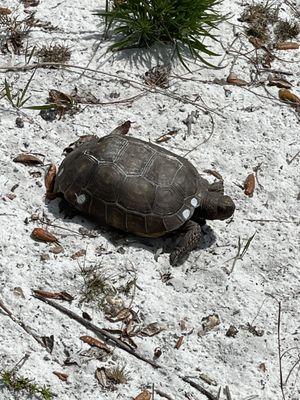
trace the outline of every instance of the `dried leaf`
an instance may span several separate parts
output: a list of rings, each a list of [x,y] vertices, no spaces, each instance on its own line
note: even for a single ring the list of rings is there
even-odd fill
[[[167,133],[162,135],[155,140],[156,143],[162,143],[170,140],[172,136],[174,136],[179,132],[176,130],[172,130],[168,132]]]
[[[39,171],[31,171],[29,172],[30,176],[31,176],[35,178],[40,178],[42,175],[43,174]]]
[[[53,374],[57,376],[60,380],[66,382],[68,378],[68,374],[60,372],[54,371],[53,370]]]
[[[127,320],[132,317],[132,313],[131,309],[127,308],[124,308],[121,310],[112,318],[108,316],[105,317],[111,322],[117,322]]]
[[[14,162],[21,163],[27,165],[34,165],[43,164],[43,162],[37,157],[31,154],[22,153],[13,159]]]
[[[130,336],[123,336],[121,338],[121,340],[133,349],[137,349],[138,346],[137,345]],[[122,331],[122,335],[125,334]]]
[[[132,319],[130,319],[127,323],[125,328],[124,330],[124,334],[127,336],[135,336],[139,330],[140,329],[135,329],[138,327],[134,323]]]
[[[210,385],[217,386],[217,382],[213,379],[208,376],[207,374],[201,373],[199,374],[199,378],[206,382],[206,383]]]
[[[112,134],[126,135],[127,134],[129,130],[131,125],[131,121],[128,120],[119,126],[114,129],[111,133]]]
[[[246,329],[255,336],[256,336],[260,337],[264,335],[264,330],[259,329],[258,330],[256,326],[253,326],[249,323],[247,323]]]
[[[98,339],[85,335],[87,336],[81,336],[80,339],[81,340],[85,343],[89,344],[90,346],[94,346],[109,353],[111,352],[110,348],[102,341],[101,341]]]
[[[56,245],[49,250],[49,251],[54,254],[59,254],[63,252],[64,251],[63,247],[59,245]]]
[[[158,334],[164,330],[165,330],[165,327],[160,325],[156,322],[154,322],[142,328],[140,333],[141,333],[142,337],[143,336],[151,337]]]
[[[300,104],[300,98],[288,90],[286,89],[280,89],[278,93],[280,100],[293,103]]]
[[[263,363],[260,363],[258,367],[261,371],[265,373],[267,369],[266,366],[266,364],[262,362]]]
[[[212,175],[218,179],[221,180],[223,180],[223,178],[221,174],[214,170],[207,169],[203,171],[206,173]]]
[[[210,331],[220,324],[220,320],[218,314],[215,314],[215,313],[203,318],[202,319],[202,331],[199,332],[199,335],[206,333]]]
[[[159,348],[155,348],[154,353],[154,359],[157,359],[161,356],[162,352],[160,348],[158,347]]]
[[[79,250],[72,255],[71,254],[71,259],[75,260],[76,259],[78,258],[86,255],[86,250],[84,249],[80,249],[82,250]]]
[[[275,46],[276,49],[279,50],[290,50],[297,49],[299,48],[299,44],[295,42],[278,42]]]
[[[45,181],[46,193],[53,193],[54,189],[55,178],[57,173],[57,168],[55,164],[51,164],[47,171],[46,175],[45,176]]]
[[[255,176],[252,172],[252,174],[249,174],[244,182],[243,188],[244,186],[244,192],[246,196],[252,197],[254,192],[255,186]]]
[[[261,47],[263,43],[263,41],[257,37],[252,36],[249,38],[249,42],[257,49]]]
[[[235,337],[237,335],[238,331],[238,330],[234,325],[230,325],[230,326],[227,331],[226,334],[227,337]]]
[[[0,15],[8,15],[12,13],[12,11],[8,8],[4,7],[0,7]]]
[[[18,296],[23,297],[21,298],[25,299],[25,296],[23,291],[21,287],[14,287],[13,289],[13,293]]]
[[[87,320],[90,321],[92,321],[92,317],[86,312],[82,312],[82,317]]]
[[[233,85],[242,86],[248,85],[248,82],[237,77],[238,76],[234,73],[230,73],[226,80],[227,80],[227,83],[229,83]]]
[[[55,89],[51,89],[50,91],[49,89],[49,99],[50,103],[53,103],[60,106],[62,105],[66,105],[70,106],[73,105],[74,101],[74,98],[70,95],[62,92]]]
[[[48,336],[50,337],[46,336],[42,336],[41,338],[46,348],[49,350],[50,354],[52,353],[54,345],[54,336],[52,335]]]
[[[74,297],[64,291],[60,292],[51,292],[40,290],[33,290],[34,293],[42,297],[46,298],[50,298],[60,300],[70,301],[74,300]]]
[[[40,1],[41,0],[23,0],[24,2],[24,6],[25,8],[30,7],[35,7],[39,5]]]
[[[4,196],[10,200],[13,200],[17,197],[16,194],[10,193],[9,193]]]
[[[108,382],[107,384],[107,379],[105,369],[104,367],[100,367],[102,368],[97,368],[95,372],[95,376],[98,381],[103,388],[105,388],[109,387]]]
[[[175,345],[175,349],[179,349],[181,346],[183,342],[184,338],[184,336],[180,336]]]
[[[280,88],[289,89],[292,87],[292,84],[286,80],[280,77],[275,76],[271,75],[269,75],[268,78],[268,86],[276,86]]]
[[[32,231],[31,236],[33,239],[45,242],[54,242],[58,243],[58,239],[56,237],[46,230],[45,230],[42,228],[36,228]]]
[[[134,400],[151,400],[151,394],[148,390],[144,390],[144,391],[139,394],[139,395],[134,398]]]

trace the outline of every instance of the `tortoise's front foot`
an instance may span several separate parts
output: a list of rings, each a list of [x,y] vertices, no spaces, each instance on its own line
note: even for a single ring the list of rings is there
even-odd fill
[[[199,246],[200,243],[203,236],[202,233],[200,224],[190,220],[185,223],[181,229],[183,233],[182,237],[181,237],[179,242],[170,255],[170,264],[175,267],[181,261],[184,256],[194,249]]]
[[[63,214],[64,218],[66,218],[71,219],[80,214],[78,210],[77,210],[63,198],[62,198],[59,204],[59,212]]]

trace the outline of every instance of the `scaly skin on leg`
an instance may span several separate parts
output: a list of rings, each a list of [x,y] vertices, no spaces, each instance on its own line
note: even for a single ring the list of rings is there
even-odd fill
[[[201,241],[203,234],[202,236],[201,226],[197,223],[191,220],[190,220],[185,223],[181,229],[183,233],[182,237],[181,237],[179,242],[170,255],[170,264],[173,266],[179,263],[184,255],[185,255],[191,251],[199,245]]]
[[[213,183],[208,187],[208,191],[214,192],[218,192],[224,195],[224,181],[220,180],[218,181],[217,181]]]

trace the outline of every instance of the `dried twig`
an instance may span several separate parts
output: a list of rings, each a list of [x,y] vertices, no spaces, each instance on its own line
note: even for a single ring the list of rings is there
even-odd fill
[[[282,395],[283,400],[285,400],[284,386],[283,379],[282,360],[283,356],[286,352],[282,353],[281,344],[281,301],[279,300],[273,295],[269,293],[265,293],[271,297],[277,302],[278,306],[277,328],[277,339],[278,349],[279,369],[279,373],[280,387]]]
[[[278,303],[278,315],[277,326],[278,346],[279,366],[280,387],[282,394],[282,396],[283,400],[285,400],[285,395],[283,385],[283,381],[282,362],[281,343],[281,301],[280,301],[276,299],[276,300]]]
[[[155,391],[159,396],[167,399],[168,400],[173,400],[172,396],[171,398],[170,396],[159,389],[155,389]]]
[[[192,128],[192,124],[195,124],[195,120],[199,117],[199,112],[197,111],[192,111],[187,117],[183,122],[187,127],[187,132],[184,136],[183,140],[186,140],[187,136],[190,136],[191,134]]]
[[[290,160],[286,160],[289,165],[295,160],[300,153],[300,149]]]
[[[16,317],[13,314],[4,304],[2,300],[0,298],[0,307],[12,321],[19,325],[25,332],[31,336],[43,347],[49,352],[51,352],[49,350],[44,343],[41,337],[32,332],[31,328],[27,326],[24,322],[20,320]]]
[[[182,377],[182,380],[187,383],[191,385],[191,386],[199,391],[203,394],[210,400],[218,400],[218,398],[214,395],[212,394],[203,387],[191,380],[187,377]]]
[[[208,142],[212,136],[214,132],[215,126],[214,120],[211,114],[209,114],[209,116],[211,120],[211,125],[212,125],[210,134],[209,135],[205,140],[198,144],[194,147],[188,151],[182,156],[185,157],[192,152],[202,145]]]
[[[0,67],[0,72],[19,71],[26,71],[38,68],[42,68],[54,66],[59,66],[63,68],[70,72],[75,72],[69,69],[72,68],[87,71],[117,79],[118,81],[122,81],[126,80],[126,82],[130,83],[133,88],[135,84],[136,85],[143,88],[146,92],[157,93],[174,99],[184,103],[191,104],[195,107],[203,111],[208,112],[214,113],[223,118],[225,117],[215,109],[211,109],[205,106],[201,106],[194,101],[187,99],[186,97],[178,96],[166,90],[157,87],[151,88],[147,85],[138,81],[132,79],[121,77],[119,75],[103,71],[77,65],[66,64],[60,63],[35,63],[37,64],[24,65],[13,67],[15,66]],[[91,78],[88,75],[87,78]],[[94,77],[90,79],[95,79]]]
[[[238,260],[243,260],[243,258],[247,251],[256,233],[255,231],[254,234],[250,237],[248,239],[242,251],[241,239],[239,236],[238,241],[238,248],[237,255],[229,260],[228,261],[234,260],[231,268],[228,272],[228,276],[229,275],[233,272],[235,265]]]
[[[232,398],[229,387],[226,385],[224,389],[224,394],[226,395],[226,399],[228,400],[232,400]]]
[[[111,341],[118,347],[134,356],[139,359],[140,359],[156,368],[160,368],[160,365],[149,359],[144,356],[138,352],[133,350],[119,339],[115,337],[104,329],[100,328],[68,309],[61,305],[49,299],[44,298],[38,295],[34,294],[34,297],[53,307],[57,309],[71,318],[75,320],[98,335],[103,339],[101,340]]]
[[[299,223],[296,221],[281,220],[275,219],[253,219],[247,218],[244,220],[252,222],[267,222],[284,223]]]

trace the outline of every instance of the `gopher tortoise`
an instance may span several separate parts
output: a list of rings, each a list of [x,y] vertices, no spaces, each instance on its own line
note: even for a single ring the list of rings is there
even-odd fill
[[[170,264],[175,265],[182,261],[183,257],[199,245],[203,236],[201,226],[205,224],[205,220],[224,220],[232,216],[235,206],[231,198],[224,195],[223,181],[212,184],[200,176],[196,169],[188,160],[158,146],[139,139],[119,134],[114,132],[101,138],[90,135],[84,136],[68,148],[69,152],[60,166],[52,186],[52,195],[62,195],[67,202],[76,209],[103,224],[144,237],[158,237],[177,230],[180,236],[170,255]]]

